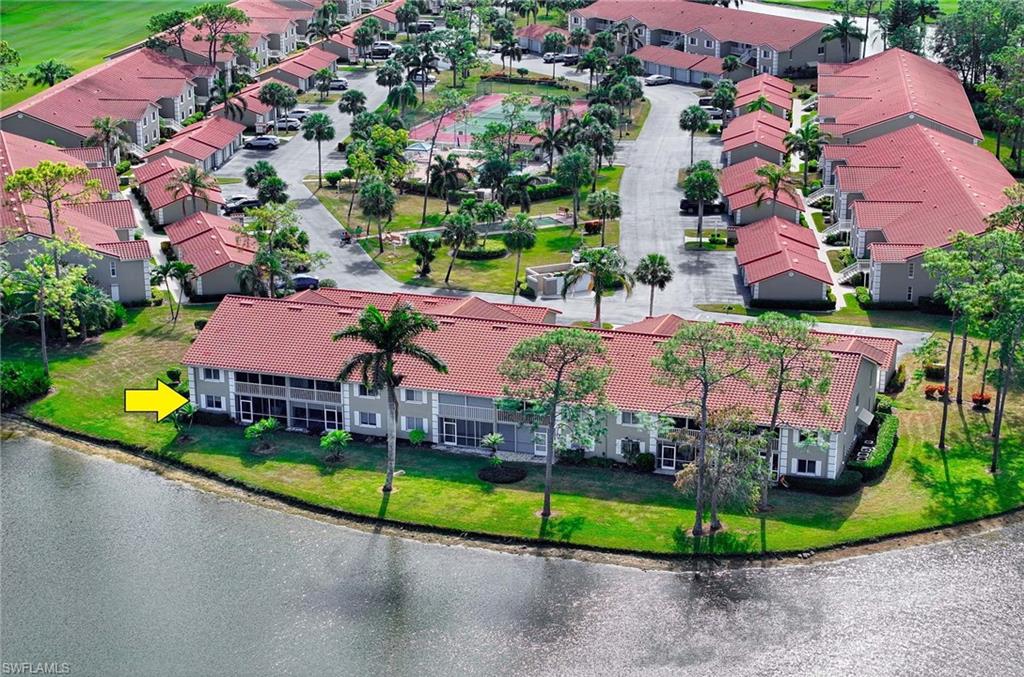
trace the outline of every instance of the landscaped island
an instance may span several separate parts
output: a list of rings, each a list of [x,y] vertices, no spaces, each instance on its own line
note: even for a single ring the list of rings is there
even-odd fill
[[[668,478],[590,467],[555,466],[554,516],[544,522],[536,516],[542,498],[543,466],[529,464],[526,480],[513,485],[494,485],[477,479],[477,471],[491,463],[487,458],[400,447],[397,466],[405,471],[385,500],[380,492],[385,458],[383,445],[351,444],[340,464],[325,464],[316,437],[282,434],[274,456],[255,456],[240,428],[192,425],[186,445],[175,441],[176,433],[170,422],[156,423],[151,416],[123,414],[123,388],[152,386],[153,380],[176,366],[195,333],[193,322],[212,313],[210,306],[183,308],[177,326],[172,324],[164,308],[131,309],[125,327],[108,332],[86,346],[50,352],[55,392],[25,407],[27,417],[77,433],[138,448],[155,457],[166,459],[261,490],[355,515],[459,531],[592,547],[666,554],[693,552],[738,553],[802,551],[962,522],[1018,508],[1024,503],[1024,464],[1022,460],[1022,410],[1016,392],[1010,402],[1000,474],[989,475],[988,414],[951,410],[949,449],[944,460],[934,445],[940,403],[923,398],[924,383],[911,379],[905,391],[896,398],[894,411],[900,421],[900,438],[891,468],[883,480],[847,497],[831,497],[793,491],[772,491],[772,510],[764,515],[721,511],[725,530],[698,541],[685,534],[694,517],[691,500],[683,497]],[[3,359],[14,363],[38,361],[35,345],[7,340]]]

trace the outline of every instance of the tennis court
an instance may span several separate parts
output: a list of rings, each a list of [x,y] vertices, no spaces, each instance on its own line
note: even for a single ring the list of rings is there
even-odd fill
[[[464,109],[447,115],[440,121],[441,126],[437,138],[439,144],[462,146],[469,146],[472,142],[472,137],[484,131],[488,124],[503,122],[505,118],[502,107],[505,94],[489,94],[475,98],[467,104]],[[439,121],[435,118],[414,127],[410,132],[410,140],[430,140]],[[539,128],[547,126],[547,117],[535,107],[541,103],[540,97],[533,97],[531,101],[532,105],[524,111],[524,117]],[[576,101],[567,116],[581,115],[587,109],[584,101]],[[560,114],[555,118],[555,128],[560,127],[568,117]]]

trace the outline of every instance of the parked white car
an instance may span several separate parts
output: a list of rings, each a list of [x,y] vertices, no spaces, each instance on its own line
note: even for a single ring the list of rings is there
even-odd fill
[[[276,130],[297,130],[301,128],[302,122],[298,118],[292,117],[285,117],[278,119],[275,123]]]
[[[300,122],[312,112],[308,109],[302,108],[294,108],[288,112],[288,117],[298,119]]]
[[[668,84],[672,82],[671,78],[667,76],[659,74],[653,74],[655,75],[650,75],[644,78],[644,84],[648,86],[655,86]]]
[[[280,144],[279,140],[276,136],[266,135],[260,135],[249,140],[244,144],[245,148],[254,149],[261,149],[270,150],[278,148]]]

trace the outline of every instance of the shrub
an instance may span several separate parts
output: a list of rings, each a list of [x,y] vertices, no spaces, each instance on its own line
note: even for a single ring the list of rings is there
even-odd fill
[[[336,188],[338,184],[343,177],[342,172],[338,171],[329,171],[324,173],[323,177],[330,187]]]
[[[128,160],[122,160],[115,165],[115,170],[118,175],[122,175],[127,173],[131,168],[131,162]]]
[[[930,380],[941,380],[945,378],[946,369],[944,363],[928,363],[924,365],[925,377]]]
[[[490,241],[486,247],[469,249],[460,249],[457,254],[456,258],[463,260],[490,260],[502,258],[508,254],[507,249],[499,244],[492,246]]]
[[[883,395],[878,395],[876,402],[876,412],[882,414],[890,414],[892,411],[894,402],[893,398]]]
[[[649,452],[645,452],[637,455],[634,464],[635,469],[641,472],[653,472],[655,468],[655,455]]]
[[[422,429],[418,429],[409,430],[409,442],[414,446],[418,446],[422,444],[426,441],[427,437],[426,433]]]
[[[204,115],[202,111],[197,111],[183,120],[181,126],[186,127],[199,121],[203,119]]]
[[[716,231],[717,232],[712,232],[708,239],[709,243],[713,245],[723,245],[726,243],[726,239],[723,235]]]
[[[29,365],[4,362],[0,368],[0,409],[5,411],[13,407],[46,394],[51,384],[49,377],[45,375],[40,367]]]
[[[706,129],[707,134],[712,135],[716,135],[720,134],[721,130],[721,126],[717,124],[712,124]]]
[[[863,475],[855,470],[844,470],[837,479],[833,480],[815,477],[791,476],[786,476],[785,481],[788,489],[830,496],[844,496],[852,494],[859,490],[863,482]]]
[[[537,297],[536,292],[532,287],[530,287],[524,282],[519,289],[519,295],[529,300],[536,300]]]
[[[925,387],[924,392],[926,399],[933,400],[941,400],[945,399],[947,395],[945,386],[939,385],[929,385]]]
[[[334,279],[326,278],[319,281],[319,287],[324,288],[337,288],[337,283]]]
[[[557,452],[558,461],[560,464],[573,465],[578,465],[582,463],[585,457],[585,453],[583,449],[578,447],[559,449]]]
[[[527,471],[525,468],[506,464],[498,465],[491,464],[480,469],[477,473],[478,478],[483,481],[495,484],[510,484],[520,481],[526,477]]]
[[[571,189],[564,186],[556,182],[547,184],[527,187],[528,193],[532,202],[536,202],[570,196],[572,193]]]
[[[228,414],[215,413],[199,410],[193,416],[193,423],[200,425],[217,426],[222,427],[235,425]]]
[[[175,384],[181,383],[182,370],[177,368],[167,369],[166,374],[170,383]]]
[[[870,305],[871,301],[870,291],[865,286],[858,286],[855,290],[855,297],[858,303],[862,308]]]
[[[874,450],[865,461],[852,460],[847,463],[847,467],[860,473],[864,481],[871,481],[885,474],[891,464],[894,451],[898,441],[898,431],[899,419],[892,415],[881,415],[876,438],[876,445]]]
[[[836,246],[843,243],[846,238],[845,234],[841,233],[833,233],[825,236],[825,244],[832,246]]]
[[[972,403],[978,408],[982,408],[987,407],[991,400],[991,395],[978,392],[971,395]]]
[[[906,382],[906,372],[905,367],[901,364],[894,373],[887,384],[886,392],[891,393],[896,393],[900,392],[905,388]]]
[[[169,262],[177,260],[177,255],[169,241],[163,240],[160,245],[161,251]]]
[[[600,233],[601,229],[601,220],[590,220],[583,222],[584,233],[587,235],[595,235]]]
[[[208,318],[199,318],[194,321],[194,326],[196,330],[200,331],[206,326],[208,322]]]

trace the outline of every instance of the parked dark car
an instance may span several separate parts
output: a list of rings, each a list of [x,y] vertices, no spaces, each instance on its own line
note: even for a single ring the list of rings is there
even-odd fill
[[[723,198],[720,196],[713,201],[704,203],[704,215],[724,214],[725,210],[725,204]],[[698,203],[685,198],[681,198],[679,206],[680,212],[686,214],[697,214],[698,210]]]
[[[226,201],[223,207],[223,213],[226,215],[238,214],[243,213],[245,209],[253,208],[261,206],[260,200],[255,197],[239,196],[235,196]]]
[[[577,65],[580,60],[580,55],[573,53],[564,53],[560,55],[561,61],[563,64],[568,66],[573,65]]]
[[[297,275],[292,278],[292,284],[296,292],[312,289],[317,289],[319,286],[319,278],[311,275]]]

